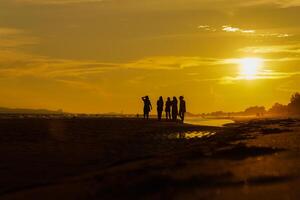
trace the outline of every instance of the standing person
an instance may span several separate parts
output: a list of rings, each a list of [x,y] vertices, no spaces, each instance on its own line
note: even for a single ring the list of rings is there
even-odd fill
[[[184,117],[186,110],[186,103],[183,96],[180,96],[179,99],[180,99],[179,108],[179,115],[183,124],[184,121]]]
[[[144,96],[146,97],[142,97],[142,99],[144,103],[144,119],[149,118],[149,112],[151,111],[152,107],[150,100],[148,96]]]
[[[176,97],[174,95],[172,103],[172,120],[175,121],[177,120],[178,110],[178,101]]]
[[[164,103],[163,98],[164,97],[160,96],[158,101],[157,102],[157,112],[158,120],[161,121],[163,109]]]
[[[168,97],[166,103],[165,102],[165,107],[166,119],[169,120],[167,119],[171,120],[171,109],[172,103],[170,97]]]

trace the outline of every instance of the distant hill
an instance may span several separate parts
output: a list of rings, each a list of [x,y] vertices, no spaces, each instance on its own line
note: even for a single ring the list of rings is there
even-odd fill
[[[59,110],[55,111],[44,109],[33,109],[17,108],[8,108],[0,107],[0,114],[64,114],[63,110]]]

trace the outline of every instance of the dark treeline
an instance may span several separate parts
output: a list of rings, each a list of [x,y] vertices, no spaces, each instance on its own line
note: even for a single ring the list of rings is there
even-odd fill
[[[248,116],[252,115],[261,116],[270,115],[283,116],[300,115],[300,93],[296,93],[291,96],[290,102],[286,105],[280,104],[281,103],[276,103],[269,109],[267,109],[263,106],[253,106],[248,108],[243,111],[239,112],[226,112],[220,111],[209,113],[204,113],[200,115],[203,116],[229,116],[227,117],[234,116]]]

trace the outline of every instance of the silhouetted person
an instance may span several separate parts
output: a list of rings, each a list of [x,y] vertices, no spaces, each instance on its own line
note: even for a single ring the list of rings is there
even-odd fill
[[[178,110],[178,101],[176,97],[173,97],[172,104],[172,120],[175,121],[177,120]]]
[[[182,122],[184,122],[184,118],[186,111],[186,103],[183,96],[180,96],[179,99],[180,99],[179,108],[179,115],[181,119]]]
[[[162,96],[160,96],[158,101],[157,102],[157,112],[158,120],[160,121],[162,117],[163,108],[164,104]]]
[[[146,97],[142,97],[142,99],[144,103],[144,119],[149,118],[149,112],[151,111],[152,107],[151,103],[148,96],[144,96]]]
[[[168,97],[166,103],[165,102],[165,107],[166,119],[171,119],[171,109],[172,103],[170,97]]]

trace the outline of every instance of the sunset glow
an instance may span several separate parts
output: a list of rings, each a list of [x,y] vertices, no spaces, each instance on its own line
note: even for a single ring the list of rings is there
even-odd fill
[[[299,1],[255,0],[248,2],[241,0],[233,0],[229,3],[225,0],[155,0],[151,1],[139,0],[0,0],[0,7],[0,92],[0,106],[18,108],[45,108],[54,110],[61,109],[68,112],[99,113],[113,112],[118,113],[139,113],[142,106],[140,96],[149,95],[151,102],[155,102],[159,96],[170,97],[184,95],[187,101],[191,112],[199,113],[220,110],[239,111],[250,105],[261,105],[270,106],[276,101],[287,104],[292,92],[300,91],[300,21],[295,19],[300,18]]]
[[[300,0],[0,0],[0,150],[1,154],[0,175],[0,200],[41,200],[45,199],[62,200],[132,199],[225,200],[252,200],[266,199],[300,200]]]

